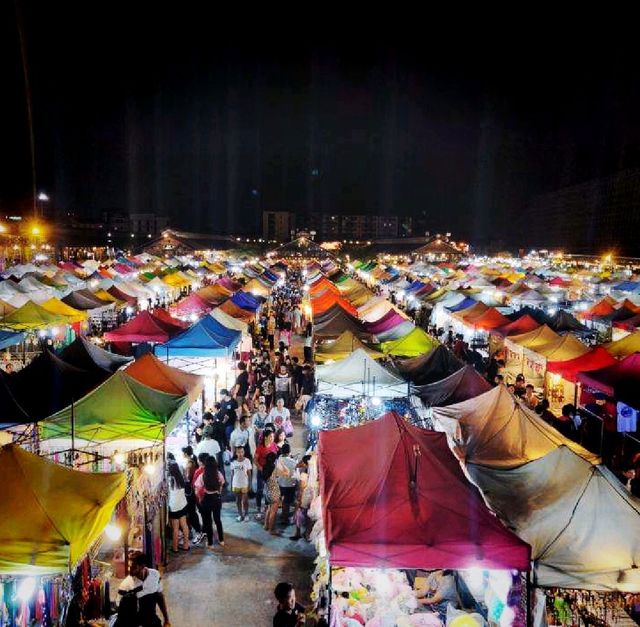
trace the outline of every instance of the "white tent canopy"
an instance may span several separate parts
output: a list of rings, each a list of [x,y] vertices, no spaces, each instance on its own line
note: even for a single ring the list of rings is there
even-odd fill
[[[614,475],[604,466],[592,464],[562,445],[543,457],[519,467],[507,470],[467,464],[467,471],[482,491],[490,506],[506,524],[531,545],[534,564],[535,584],[542,586],[607,591],[616,590],[634,592],[640,591],[640,513],[640,500],[631,496]]]
[[[318,383],[317,392],[343,398],[362,395],[375,396],[383,398],[393,398],[404,397],[408,395],[408,384],[400,377],[394,374],[379,364],[366,353],[363,349],[359,348],[346,358],[335,363],[329,363],[317,367],[316,374]]]
[[[238,319],[237,319],[216,307],[209,315],[219,322],[221,324],[227,328],[241,331],[244,335],[248,333],[248,324]]]
[[[472,399],[445,407],[433,407],[434,428],[447,434],[451,448],[457,456],[467,462],[495,468],[512,468],[543,457],[560,446],[565,445],[592,463],[599,463],[599,458],[576,443],[565,437],[539,417],[536,413],[522,405],[501,385]]]

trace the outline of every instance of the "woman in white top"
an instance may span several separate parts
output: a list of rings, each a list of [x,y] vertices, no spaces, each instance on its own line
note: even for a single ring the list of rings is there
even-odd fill
[[[188,505],[185,493],[185,485],[183,475],[177,463],[174,461],[169,463],[168,468],[169,481],[168,486],[169,490],[168,501],[169,517],[172,529],[172,552],[177,553],[179,549],[186,551],[190,549],[189,542],[189,528],[187,523]],[[178,546],[179,534],[182,530],[183,539],[183,543],[181,547]]]

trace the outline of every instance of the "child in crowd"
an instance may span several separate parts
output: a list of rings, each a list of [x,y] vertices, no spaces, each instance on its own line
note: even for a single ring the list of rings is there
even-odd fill
[[[236,520],[239,522],[248,520],[248,495],[251,484],[252,464],[245,456],[245,448],[241,445],[235,446],[235,458],[230,462],[232,492],[235,494],[238,513]]]

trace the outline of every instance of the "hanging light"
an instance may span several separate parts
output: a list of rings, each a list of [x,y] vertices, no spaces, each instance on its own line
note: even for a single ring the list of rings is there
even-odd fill
[[[116,523],[110,523],[105,526],[104,533],[108,539],[114,542],[118,541],[122,535],[122,529]]]
[[[33,595],[35,591],[36,587],[36,579],[33,577],[27,577],[22,580],[18,586],[16,594],[21,601],[25,603],[29,601]]]

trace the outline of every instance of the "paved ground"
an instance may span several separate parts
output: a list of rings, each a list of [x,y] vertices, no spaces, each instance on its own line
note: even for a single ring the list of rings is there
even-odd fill
[[[260,523],[253,520],[256,505],[254,500],[250,509],[252,521],[237,523],[235,503],[224,503],[222,517],[225,534],[225,548],[218,547],[213,551],[206,548],[194,548],[188,553],[170,554],[170,562],[164,577],[165,589],[173,627],[261,627],[270,625],[275,611],[274,586],[278,581],[289,580],[295,585],[302,603],[307,603],[315,554],[314,547],[303,540],[295,542],[288,539],[294,532],[294,526],[286,528],[282,537],[275,537],[265,532]],[[303,429],[297,420],[292,445],[294,454],[303,452]]]

